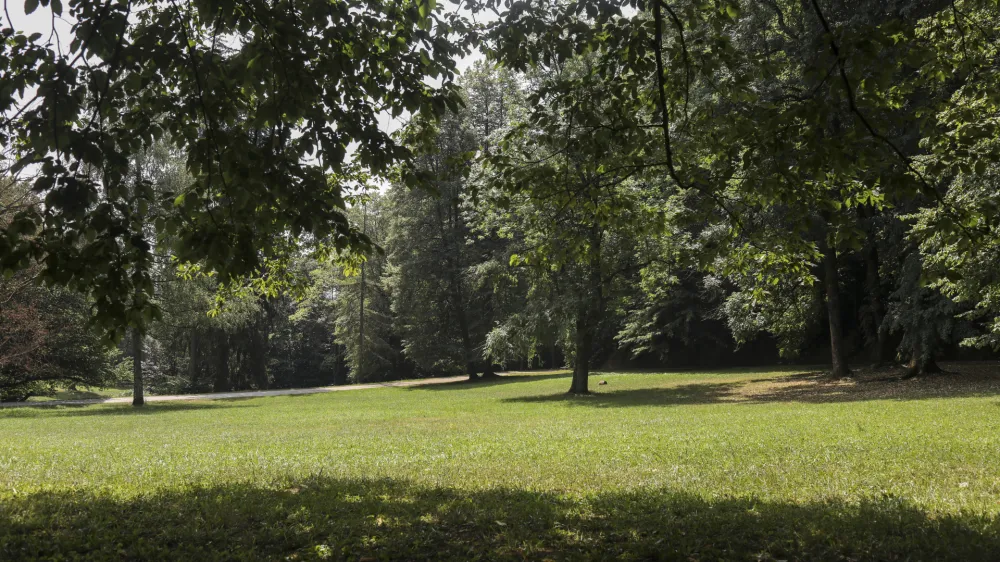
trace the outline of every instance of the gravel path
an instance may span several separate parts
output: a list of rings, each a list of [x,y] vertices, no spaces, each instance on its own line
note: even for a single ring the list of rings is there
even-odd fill
[[[449,383],[467,380],[466,376],[409,380],[381,383],[377,383],[297,389],[272,390],[176,395],[146,395],[145,402],[195,401],[200,400],[216,400],[311,394],[390,387],[407,387]],[[0,408],[65,406],[78,406],[104,404],[131,404],[132,397],[116,397],[114,398],[71,400],[58,400],[35,402],[0,402]]]

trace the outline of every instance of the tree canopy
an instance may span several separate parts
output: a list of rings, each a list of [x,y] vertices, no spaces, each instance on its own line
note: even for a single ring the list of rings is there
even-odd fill
[[[27,0],[24,11],[46,10],[72,20],[72,38],[19,33],[8,20],[3,29],[0,139],[4,180],[30,188],[31,204],[4,203],[0,237],[0,265],[8,277],[25,276],[82,293],[104,332],[120,338],[129,325],[172,360],[161,379],[196,388],[216,376],[216,388],[324,381],[458,373],[476,377],[510,365],[574,366],[573,392],[586,392],[590,365],[723,357],[790,360],[825,353],[835,376],[849,376],[851,362],[905,360],[914,375],[934,370],[936,358],[965,346],[995,349],[1000,338],[997,262],[1000,89],[1000,9],[996,1],[698,0],[465,0],[460,11],[428,0],[175,2]],[[457,61],[475,49],[484,56],[460,77]],[[379,124],[390,116],[406,123],[392,134]],[[486,25],[472,22],[485,11],[495,16]]]

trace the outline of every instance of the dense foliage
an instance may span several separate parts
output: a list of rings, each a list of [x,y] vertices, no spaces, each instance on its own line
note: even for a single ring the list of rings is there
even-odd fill
[[[0,90],[5,177],[31,185],[31,204],[6,204],[0,232],[0,263],[10,276],[77,290],[106,334],[122,338],[153,389],[220,390],[323,384],[460,373],[475,377],[513,366],[573,366],[572,392],[587,392],[590,367],[628,362],[667,365],[795,360],[831,363],[833,376],[849,376],[851,362],[906,362],[914,376],[936,370],[936,360],[969,347],[995,349],[1000,341],[998,169],[1000,158],[1000,11],[995,0],[917,1],[561,0],[469,0],[461,13],[427,0],[343,2],[75,2],[68,3],[74,40],[66,46],[4,26],[0,68],[9,79]],[[456,60],[475,44],[486,57],[458,78]],[[394,135],[379,127],[380,115],[407,121]],[[495,11],[493,23],[476,26],[467,16]],[[64,6],[52,0],[44,6],[58,16]]]

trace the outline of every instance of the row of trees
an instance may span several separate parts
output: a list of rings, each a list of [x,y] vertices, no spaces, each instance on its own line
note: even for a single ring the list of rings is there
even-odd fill
[[[4,205],[0,258],[15,280],[39,279],[87,293],[79,302],[136,362],[135,378],[158,389],[257,388],[463,373],[476,377],[510,365],[573,366],[572,392],[586,392],[591,366],[629,361],[649,365],[829,358],[834,376],[849,376],[851,361],[906,362],[914,376],[936,370],[935,359],[963,344],[987,349],[999,342],[997,257],[1000,10],[992,0],[920,1],[533,1],[517,3],[484,28],[423,1],[383,4],[374,0],[342,13],[311,10],[307,3],[263,4],[253,13],[221,5],[194,14],[149,4],[119,46],[75,45],[103,62],[97,82],[80,81],[74,116],[52,122],[50,108],[66,107],[68,93],[41,88],[37,105],[11,95],[4,110],[14,172],[34,167],[33,185],[11,179],[9,191],[32,200]],[[11,31],[6,62],[27,85],[54,85],[45,61],[69,64],[60,54]],[[476,41],[489,57],[456,81],[453,59]],[[391,137],[377,129],[376,112],[412,113],[406,129]],[[159,52],[163,28],[188,37],[189,53]],[[170,65],[128,67],[118,56],[124,51],[174,60]],[[82,2],[73,7],[80,22],[102,19]],[[497,10],[498,0],[466,2],[472,11]],[[353,56],[319,55],[328,43]],[[155,89],[166,71],[178,89]],[[437,90],[422,79],[441,78]]]

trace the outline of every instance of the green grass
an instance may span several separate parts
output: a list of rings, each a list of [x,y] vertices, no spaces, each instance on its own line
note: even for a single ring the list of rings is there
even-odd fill
[[[841,383],[786,372],[734,372],[595,375],[595,396],[568,398],[566,374],[509,377],[497,381],[231,401],[152,404],[138,411],[126,406],[0,410],[0,559],[225,559],[229,560],[400,559],[735,559],[990,560],[1000,556],[1000,379],[991,372],[929,380]]]

